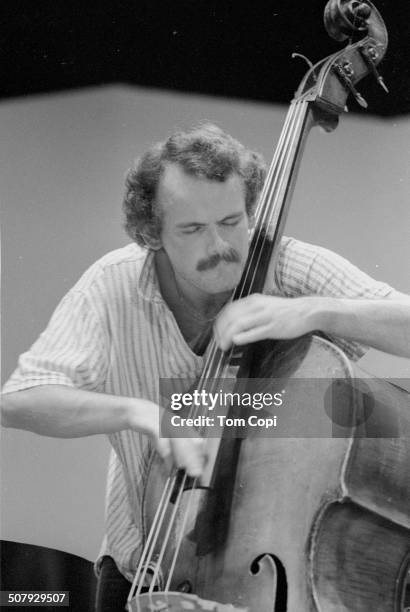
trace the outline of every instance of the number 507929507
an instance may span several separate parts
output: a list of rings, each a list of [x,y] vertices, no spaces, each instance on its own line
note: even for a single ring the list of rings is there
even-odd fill
[[[51,604],[54,606],[69,606],[69,591],[25,591],[0,591],[0,606],[46,606]]]

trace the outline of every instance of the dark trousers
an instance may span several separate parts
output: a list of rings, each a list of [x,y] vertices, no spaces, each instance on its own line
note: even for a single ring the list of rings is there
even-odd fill
[[[97,586],[96,595],[95,612],[124,612],[127,599],[132,584],[119,572],[113,559],[109,556],[105,556],[102,561]]]

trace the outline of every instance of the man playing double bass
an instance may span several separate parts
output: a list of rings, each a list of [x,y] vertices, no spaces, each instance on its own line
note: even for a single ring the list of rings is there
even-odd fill
[[[99,577],[96,611],[123,610],[141,551],[140,506],[149,449],[152,443],[161,456],[197,477],[203,469],[205,451],[201,439],[159,438],[158,379],[174,377],[191,379],[200,375],[206,347],[213,332],[220,349],[268,338],[294,338],[318,329],[331,338],[352,358],[360,357],[367,346],[410,358],[410,298],[384,283],[376,281],[333,252],[289,238],[283,237],[269,294],[255,294],[232,303],[230,297],[241,276],[247,257],[253,212],[264,181],[265,169],[263,159],[215,126],[207,123],[186,132],[179,132],[151,148],[128,174],[124,203],[126,230],[134,242],[106,255],[89,268],[58,305],[46,329],[30,349],[20,357],[18,366],[3,389],[3,425],[57,437],[76,437],[107,433],[112,446],[107,488],[106,531],[97,567]]]

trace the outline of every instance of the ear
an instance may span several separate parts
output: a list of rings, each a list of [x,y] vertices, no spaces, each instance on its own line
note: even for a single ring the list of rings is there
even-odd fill
[[[152,250],[157,251],[161,249],[162,247],[162,243],[160,239],[155,239],[151,238],[147,243],[148,248],[149,248]]]
[[[162,243],[160,239],[161,238],[156,238],[151,235],[148,230],[148,232],[139,232],[139,236],[141,237],[143,241],[145,246],[150,249],[156,251],[161,249],[162,247]]]

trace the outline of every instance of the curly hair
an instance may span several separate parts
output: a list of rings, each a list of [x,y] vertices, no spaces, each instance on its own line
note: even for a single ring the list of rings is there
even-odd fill
[[[167,164],[171,163],[178,164],[188,175],[223,182],[234,173],[243,178],[245,189],[245,203],[248,216],[252,216],[258,196],[262,188],[266,172],[265,163],[261,155],[247,149],[239,142],[212,123],[205,123],[186,131],[176,132],[167,139],[154,145],[141,157],[137,159],[134,168],[128,171],[126,178],[126,186],[123,207],[125,215],[125,229],[129,236],[141,246],[148,246],[159,240],[161,229],[161,212],[156,201],[157,186]]]

